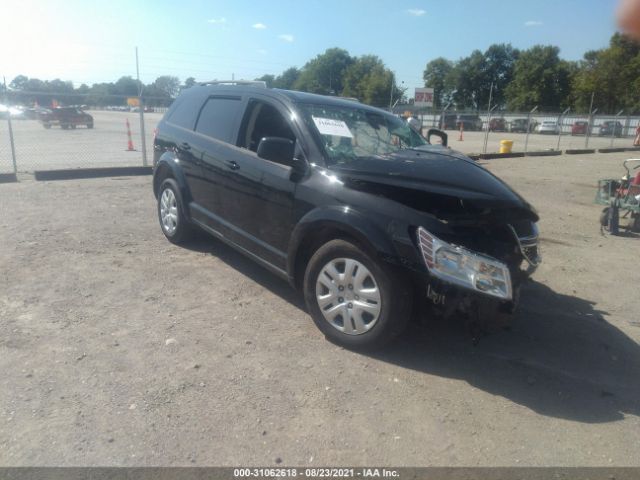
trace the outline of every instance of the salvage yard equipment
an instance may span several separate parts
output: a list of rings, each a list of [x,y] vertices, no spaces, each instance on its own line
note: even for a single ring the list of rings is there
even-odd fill
[[[625,228],[633,232],[640,232],[640,159],[627,159],[622,163],[627,173],[622,179],[603,179],[598,181],[598,188],[595,203],[606,206],[603,210],[600,217],[601,229],[614,235],[619,233],[619,222],[622,211],[622,218],[629,217],[629,221]]]

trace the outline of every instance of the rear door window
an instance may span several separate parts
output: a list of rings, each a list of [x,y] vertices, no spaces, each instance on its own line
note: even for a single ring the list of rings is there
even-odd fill
[[[209,98],[202,109],[199,116],[196,127],[196,132],[216,139],[228,143],[235,143],[236,123],[242,106],[241,97],[225,96],[218,96]]]

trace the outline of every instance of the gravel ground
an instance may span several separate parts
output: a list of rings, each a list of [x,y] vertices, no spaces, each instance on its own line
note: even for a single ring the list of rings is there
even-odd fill
[[[0,465],[261,465],[618,466],[640,465],[640,305],[637,285],[640,238],[600,236],[598,225],[599,207],[592,203],[596,178],[621,176],[621,154],[494,160],[485,164],[531,201],[540,211],[544,262],[524,291],[522,304],[512,329],[487,336],[474,348],[463,327],[454,321],[414,326],[397,344],[375,354],[356,354],[326,342],[305,312],[299,296],[283,282],[220,243],[205,236],[184,248],[168,244],[158,228],[149,177],[37,183],[24,177],[21,183],[0,185],[0,407]]]

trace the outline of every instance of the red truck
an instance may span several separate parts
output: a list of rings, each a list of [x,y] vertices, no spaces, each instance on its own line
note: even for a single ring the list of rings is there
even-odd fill
[[[57,107],[48,111],[39,113],[39,118],[44,128],[48,129],[55,125],[59,125],[63,129],[74,129],[78,126],[86,126],[86,128],[92,129],[94,125],[94,121],[91,115],[86,113],[77,107]]]

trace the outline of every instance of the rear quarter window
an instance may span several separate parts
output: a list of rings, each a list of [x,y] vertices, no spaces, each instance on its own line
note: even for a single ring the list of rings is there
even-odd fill
[[[196,127],[196,132],[229,143],[234,143],[236,133],[236,125],[242,104],[240,97],[226,96],[220,96],[218,97],[210,97],[206,102],[199,116]]]
[[[201,102],[202,97],[195,95],[189,95],[191,96],[186,96],[176,103],[175,107],[169,114],[166,121],[174,125],[191,130],[193,130],[198,113],[202,104]]]

